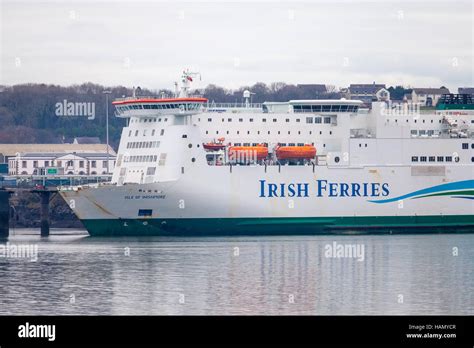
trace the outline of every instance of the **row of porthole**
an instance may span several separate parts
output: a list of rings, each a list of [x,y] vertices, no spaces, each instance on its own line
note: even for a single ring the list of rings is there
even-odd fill
[[[239,135],[240,133],[240,131],[236,131],[236,134]],[[332,131],[329,131],[329,135],[331,135],[333,134]],[[321,135],[324,133],[321,131],[319,131],[319,134]],[[207,129],[205,134],[209,134],[209,132]],[[226,131],[226,134],[230,134],[230,131]],[[250,135],[250,131],[247,131],[247,135]],[[257,131],[257,135],[260,135],[260,131]],[[281,133],[281,131],[277,131],[279,132],[276,134],[280,135]],[[301,131],[298,131],[298,135],[301,135]],[[309,135],[312,135],[312,131],[309,131]],[[292,134],[291,133],[291,131],[288,131],[288,135]],[[268,131],[267,134],[271,134],[271,131]],[[219,131],[216,131],[216,134],[219,134]]]

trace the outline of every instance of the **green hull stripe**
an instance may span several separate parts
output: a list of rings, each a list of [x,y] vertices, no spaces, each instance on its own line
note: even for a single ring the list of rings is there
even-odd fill
[[[180,236],[191,235],[273,235],[299,235],[354,232],[363,233],[374,233],[411,232],[435,233],[442,232],[474,232],[474,215],[435,215],[431,216],[382,216],[360,217],[321,217],[299,218],[202,218],[160,219],[151,218],[135,219],[107,219],[81,220],[91,235],[103,236],[120,235],[125,236],[148,235]]]
[[[415,197],[413,199],[425,198],[428,197],[440,196],[459,195],[474,195],[474,190],[461,190],[457,191],[451,191],[438,193],[426,195]]]

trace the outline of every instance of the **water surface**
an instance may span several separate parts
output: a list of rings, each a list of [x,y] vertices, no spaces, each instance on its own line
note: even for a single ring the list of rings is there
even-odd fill
[[[474,234],[402,235],[313,236],[178,238],[149,237],[139,238],[90,238],[83,231],[55,230],[49,238],[39,238],[37,230],[15,230],[11,236],[0,244],[38,244],[38,258],[36,262],[23,258],[0,258],[0,314],[26,315],[47,314],[72,315],[221,315],[234,314],[303,315],[405,315],[474,314]],[[335,242],[341,244],[356,244],[364,246],[364,258],[326,258],[325,247]]]

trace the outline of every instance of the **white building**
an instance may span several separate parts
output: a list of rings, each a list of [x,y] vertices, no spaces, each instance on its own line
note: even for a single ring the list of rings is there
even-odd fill
[[[43,153],[18,153],[15,157],[9,159],[9,175],[38,175],[42,173],[41,169],[46,169],[58,168],[58,174],[73,175],[99,175],[111,173],[115,167],[116,156],[109,154],[109,168],[107,169],[107,153]]]
[[[8,165],[8,173],[11,175],[33,175],[40,174],[48,169],[56,168],[57,174],[74,175],[102,175],[107,173],[107,150],[104,144],[0,144],[0,153]],[[108,165],[108,172],[111,173],[115,165],[116,157],[115,151],[109,146]]]
[[[423,106],[435,106],[440,98],[443,94],[450,94],[449,90],[446,88],[413,88],[412,93],[412,102],[416,104],[420,104]]]

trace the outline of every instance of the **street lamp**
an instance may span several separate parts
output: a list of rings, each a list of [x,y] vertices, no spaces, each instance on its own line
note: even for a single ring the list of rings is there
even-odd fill
[[[111,94],[111,91],[106,90],[102,92],[104,93],[106,97],[106,142],[107,150],[106,148],[107,154],[107,174],[109,174],[109,132],[108,113],[108,95]]]

